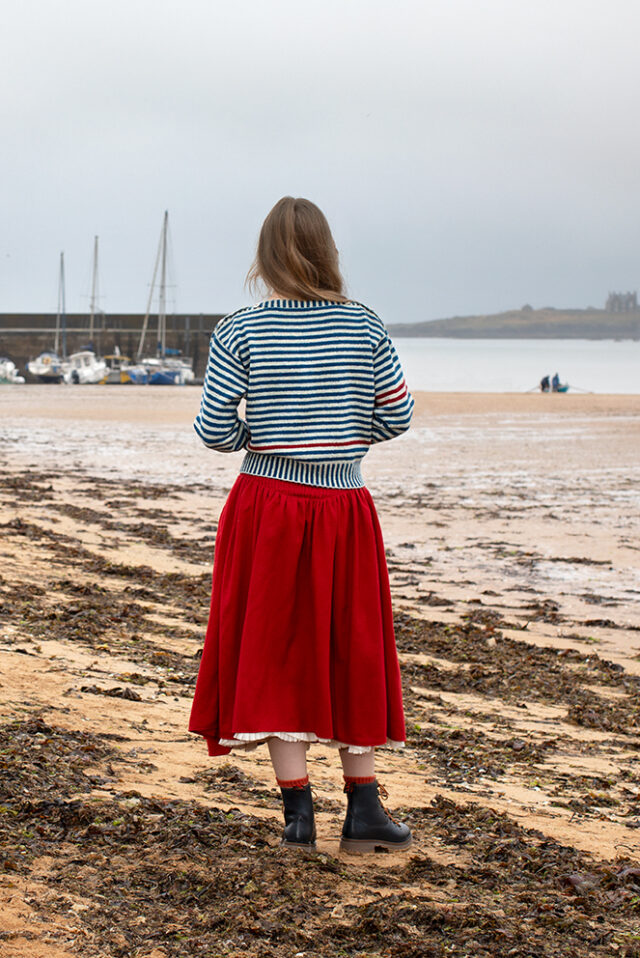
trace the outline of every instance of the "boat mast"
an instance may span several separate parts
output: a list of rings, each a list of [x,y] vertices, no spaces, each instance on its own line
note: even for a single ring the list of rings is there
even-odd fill
[[[60,252],[60,259],[59,283],[58,292],[58,305],[54,351],[57,356],[60,342],[60,332],[62,339],[62,358],[66,359],[67,351],[66,328],[65,278],[64,269],[64,253]]]
[[[58,292],[58,297],[55,332],[54,343],[54,352],[57,357],[59,351],[60,337],[61,313],[61,286],[62,264],[62,259],[63,255],[61,252],[61,257],[59,273]]]
[[[138,362],[142,359],[147,328],[152,306],[152,302],[155,289],[157,273],[162,254],[164,228],[160,240],[156,257],[153,274],[145,316],[143,321],[138,349],[136,355],[136,359]]]
[[[61,312],[62,334],[62,358],[66,360],[67,354],[67,338],[66,315],[65,279],[64,262],[64,253],[61,251]]]
[[[98,289],[98,236],[95,236],[94,241],[93,273],[92,280],[92,286],[90,306],[89,341],[92,345],[94,336],[94,321],[98,298],[99,298]]]
[[[164,214],[162,237],[162,249],[161,272],[159,292],[158,327],[158,357],[164,357],[166,349],[166,283],[167,249],[168,213],[166,210]]]

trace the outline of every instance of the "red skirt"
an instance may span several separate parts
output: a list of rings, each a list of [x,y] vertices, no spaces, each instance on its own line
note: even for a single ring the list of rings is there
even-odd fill
[[[359,751],[375,746],[403,744],[405,733],[400,678],[383,541],[373,501],[367,489],[332,489],[240,474],[220,516],[216,542],[210,614],[191,714],[189,730],[206,737],[210,755],[227,754],[233,746],[245,746],[275,735],[288,740],[321,741]]]

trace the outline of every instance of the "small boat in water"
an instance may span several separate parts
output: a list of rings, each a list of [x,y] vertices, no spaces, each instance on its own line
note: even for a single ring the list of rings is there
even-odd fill
[[[13,361],[6,357],[0,357],[0,384],[25,384],[25,378],[18,374],[18,369]]]
[[[100,383],[104,378],[107,372],[106,362],[102,359],[98,359],[92,350],[83,350],[78,352],[71,354],[66,362],[63,377],[65,382],[69,384],[83,384]]]

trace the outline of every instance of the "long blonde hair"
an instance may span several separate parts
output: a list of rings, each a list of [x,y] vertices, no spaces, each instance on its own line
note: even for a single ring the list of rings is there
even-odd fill
[[[344,281],[339,270],[338,253],[327,221],[321,210],[308,199],[285,196],[277,202],[267,216],[261,228],[255,259],[247,276],[247,283],[254,291],[262,280],[269,289],[289,299],[347,301],[344,291]]]

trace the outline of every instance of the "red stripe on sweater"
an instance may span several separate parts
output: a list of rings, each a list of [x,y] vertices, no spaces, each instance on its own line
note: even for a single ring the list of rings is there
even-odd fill
[[[403,383],[403,391],[397,395],[393,395],[389,398],[384,400],[385,401],[380,401],[380,397],[377,398],[375,405],[379,407],[380,406],[386,406],[399,401],[403,399],[407,396],[408,392],[407,386]],[[388,394],[381,394],[384,395],[390,395]]]
[[[375,399],[383,399],[403,389],[406,389],[406,383],[403,377],[403,379],[399,384],[392,388],[382,392],[377,395]]]

